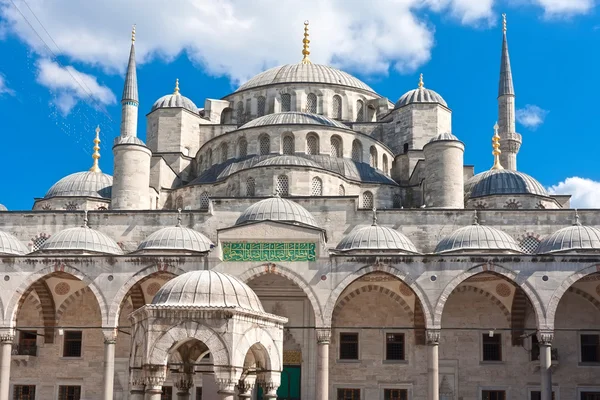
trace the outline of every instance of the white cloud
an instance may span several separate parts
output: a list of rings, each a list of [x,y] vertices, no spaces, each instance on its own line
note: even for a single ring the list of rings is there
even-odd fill
[[[7,86],[7,84],[4,75],[0,74],[0,97],[3,95],[11,95],[11,96],[15,94],[14,90],[13,90]]]
[[[55,96],[54,103],[63,115],[67,115],[76,104],[80,101],[88,102],[89,106],[108,105],[116,103],[116,97],[108,87],[99,84],[95,77],[78,71],[71,66],[62,67],[55,62],[45,59],[40,59],[37,64],[38,69],[37,74],[37,82],[51,90]]]
[[[548,188],[549,193],[554,194],[571,194],[571,208],[600,208],[600,182],[594,181],[590,179],[577,177],[570,177],[559,183]]]
[[[522,109],[516,110],[516,118],[519,123],[524,126],[530,129],[534,130],[538,127],[543,123],[548,111],[541,108],[535,105],[528,104]]]
[[[594,0],[532,0],[544,9],[546,17],[554,17],[569,16],[588,13],[594,6]]]

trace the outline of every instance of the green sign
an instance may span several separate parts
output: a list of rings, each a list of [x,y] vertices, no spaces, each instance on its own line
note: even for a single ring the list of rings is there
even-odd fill
[[[316,261],[316,243],[275,243],[233,242],[225,242],[223,245],[223,261],[286,261],[291,262]]]

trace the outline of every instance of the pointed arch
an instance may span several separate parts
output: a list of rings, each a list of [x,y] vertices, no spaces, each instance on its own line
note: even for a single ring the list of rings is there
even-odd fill
[[[267,361],[267,365],[263,366],[268,370],[281,371],[282,367],[281,363],[282,357],[278,351],[278,347],[273,338],[267,330],[260,327],[255,326],[248,329],[240,335],[239,341],[235,344],[235,350],[232,361],[233,366],[243,367],[246,356],[251,349],[253,347],[258,344],[266,354],[265,360]]]
[[[486,298],[499,308],[506,319],[508,324],[511,325],[511,313],[505,305],[495,295],[488,291],[476,286],[466,284],[462,284],[455,288],[452,293],[468,293],[466,292],[474,293]]]
[[[377,292],[389,297],[399,305],[408,315],[411,323],[414,323],[415,319],[415,314],[407,302],[399,295],[393,291],[381,285],[373,283],[358,288],[348,293],[338,301],[333,310],[332,315],[332,321],[335,319],[343,307],[345,305],[351,300],[365,293]]]
[[[40,303],[41,311],[44,327],[44,341],[49,344],[54,343],[54,329],[57,323],[56,307],[52,293],[46,282],[47,281],[39,280],[32,284],[32,288],[37,294]]]
[[[60,321],[62,317],[62,316],[69,306],[77,300],[77,298],[81,297],[91,291],[88,287],[84,287],[71,294],[69,297],[62,302],[56,313],[56,321]]]

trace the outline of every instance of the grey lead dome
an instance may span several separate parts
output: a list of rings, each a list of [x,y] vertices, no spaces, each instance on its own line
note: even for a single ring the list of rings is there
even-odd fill
[[[490,170],[479,174],[471,178],[465,185],[465,196],[472,198],[493,195],[520,194],[530,194],[548,197],[548,193],[544,187],[536,180],[530,176],[521,172],[512,170],[503,169],[501,170]]]
[[[0,231],[0,254],[17,255],[23,255],[29,253],[29,249],[18,239],[13,235],[4,231]]]
[[[169,281],[157,292],[152,301],[153,305],[188,306],[211,308],[237,308],[254,312],[264,313],[263,307],[255,292],[241,280],[230,275],[210,270],[198,270],[185,273]]]
[[[460,141],[456,136],[451,133],[447,132],[445,133],[441,133],[430,139],[428,143],[431,143],[441,141]]]
[[[538,246],[537,253],[552,253],[583,250],[587,251],[592,250],[600,250],[600,230],[592,227],[577,224],[572,226],[560,229],[551,235],[543,239]]]
[[[50,188],[44,197],[46,199],[54,197],[89,197],[110,199],[113,180],[112,176],[99,172],[85,171],[69,175],[61,179]]]
[[[239,217],[235,225],[239,225],[245,223],[255,221],[262,221],[267,220],[294,223],[299,223],[316,227],[317,225],[313,216],[302,206],[290,200],[278,197],[274,197],[262,200],[248,207]]]
[[[209,252],[214,245],[208,238],[201,233],[191,229],[179,226],[163,228],[151,234],[138,246],[138,250],[169,250],[174,251],[185,250],[195,252]]]
[[[49,252],[54,251],[76,251],[96,253],[104,253],[118,255],[123,254],[123,252],[116,242],[104,234],[88,227],[75,227],[63,230],[49,237],[40,248],[40,250]]]
[[[196,105],[188,98],[178,93],[166,95],[157,100],[153,105],[150,112],[163,108],[182,108],[187,110],[197,115],[199,111]]]
[[[410,91],[401,96],[395,105],[395,109],[403,107],[410,104],[419,103],[435,103],[443,105],[444,107],[448,107],[446,101],[436,92],[430,89],[423,87],[421,87]]]
[[[458,229],[440,241],[436,247],[434,253],[444,253],[466,251],[504,251],[522,253],[516,241],[508,234],[500,230],[487,226],[475,224],[464,227]]]
[[[336,247],[336,250],[344,251],[361,250],[381,250],[417,254],[419,253],[413,243],[403,234],[391,228],[376,225],[372,225],[354,230],[344,237]]]
[[[350,129],[349,127],[338,121],[320,115],[309,113],[289,111],[290,112],[283,112],[271,114],[260,117],[248,122],[240,127],[239,129],[251,128],[255,127],[275,125],[299,125],[297,124],[306,125],[318,125],[341,128],[342,129]]]

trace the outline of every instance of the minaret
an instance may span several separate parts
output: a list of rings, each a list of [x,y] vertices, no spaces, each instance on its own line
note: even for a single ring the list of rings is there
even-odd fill
[[[517,157],[521,144],[521,135],[516,133],[515,120],[515,97],[507,40],[507,33],[506,14],[503,14],[503,37],[499,85],[498,100],[498,122],[501,147],[500,164],[509,170],[517,170]]]
[[[136,67],[135,54],[135,24],[132,29],[131,47],[124,88],[121,102],[122,106],[122,116],[121,121],[120,134],[122,137],[126,136],[137,137],[137,124],[139,100],[138,95]]]

